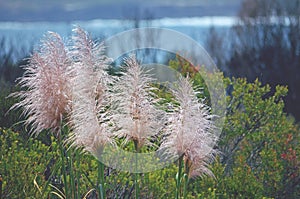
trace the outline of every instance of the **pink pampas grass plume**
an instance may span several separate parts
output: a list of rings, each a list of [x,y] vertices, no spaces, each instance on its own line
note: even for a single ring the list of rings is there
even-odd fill
[[[125,64],[124,69],[126,72],[121,73],[121,77],[115,86],[115,91],[116,93],[114,98],[117,103],[117,107],[114,113],[113,119],[119,129],[115,134],[119,137],[124,137],[126,141],[122,144],[126,144],[130,140],[134,142],[136,150],[138,150],[145,145],[153,145],[150,141],[151,137],[157,135],[162,128],[163,113],[154,105],[156,101],[151,93],[155,89],[150,85],[153,83],[154,79],[150,77],[146,70],[142,69],[139,64],[134,55],[132,55],[125,59]]]
[[[70,105],[70,101],[71,95],[69,82],[70,78],[68,73],[70,61],[67,55],[67,51],[61,38],[57,33],[49,32],[42,41],[40,52],[36,52],[30,57],[28,65],[24,66],[25,72],[19,83],[25,91],[21,91],[12,95],[18,97],[22,100],[11,108],[20,107],[24,109],[23,113],[27,118],[25,123],[32,126],[31,133],[38,134],[45,129],[50,129],[57,133],[59,132],[64,116],[68,114],[71,108]]]
[[[208,164],[214,159],[215,150],[213,148],[218,138],[214,134],[215,127],[212,120],[213,116],[209,112],[209,107],[197,99],[197,92],[195,92],[192,86],[192,82],[187,78],[180,77],[177,88],[171,90],[179,106],[170,114],[169,123],[165,130],[165,138],[160,147],[160,150],[165,151],[170,156],[175,156],[179,157],[183,156],[185,163],[186,170],[188,173],[189,177],[194,177],[205,174],[208,175],[213,176],[212,172],[207,168]]]
[[[74,36],[72,37],[73,45],[71,52],[74,62],[72,66],[72,85],[73,91],[72,110],[70,118],[70,122],[72,127],[72,134],[69,139],[75,146],[82,147],[86,150],[97,156],[101,154],[105,145],[108,143],[113,143],[111,137],[112,135],[109,130],[109,126],[108,122],[110,117],[107,108],[109,105],[111,97],[109,93],[109,85],[111,82],[112,77],[109,77],[105,70],[108,68],[110,61],[104,54],[105,50],[104,45],[93,42],[87,33],[82,29],[77,27],[73,30]]]

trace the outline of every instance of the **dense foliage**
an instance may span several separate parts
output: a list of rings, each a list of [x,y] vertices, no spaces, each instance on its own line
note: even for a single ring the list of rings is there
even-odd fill
[[[225,125],[218,146],[221,153],[211,167],[216,179],[203,177],[192,179],[188,188],[188,198],[295,198],[300,197],[300,165],[299,126],[284,113],[284,97],[289,90],[283,86],[277,86],[274,94],[269,94],[271,89],[268,85],[262,86],[259,80],[249,84],[245,79],[233,79],[223,78],[228,93],[227,102],[227,115]],[[18,129],[0,128],[0,172],[2,179],[1,198],[45,198],[49,196],[55,199],[64,186],[61,182],[61,164],[59,156],[59,150],[57,139],[44,132],[37,138],[27,138],[25,129]],[[74,187],[77,198],[90,198],[97,195],[95,190],[99,188],[97,162],[95,157],[72,149],[65,151],[69,185]],[[141,198],[173,198],[176,187],[174,177],[176,173],[176,165],[172,164],[161,170],[140,175],[140,192]],[[105,177],[106,197],[111,198],[132,197],[134,190],[133,176],[127,173],[105,168]],[[180,68],[182,73],[190,73],[197,84],[204,86],[204,82],[198,72],[193,74],[189,67],[183,68],[189,64],[182,61],[175,60],[169,63],[172,68]],[[8,101],[1,101],[1,109],[6,109],[12,104],[11,99],[0,98]],[[2,121],[1,125],[12,128],[12,123],[4,125],[6,121]],[[161,96],[168,96],[161,92]],[[208,94],[204,90],[204,95]]]

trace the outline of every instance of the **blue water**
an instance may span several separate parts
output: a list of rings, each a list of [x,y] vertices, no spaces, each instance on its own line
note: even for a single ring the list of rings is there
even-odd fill
[[[12,55],[14,60],[18,60],[31,52],[32,49],[37,48],[44,34],[48,31],[58,32],[65,40],[70,36],[75,25],[79,25],[91,34],[94,39],[103,40],[118,33],[138,27],[153,27],[166,28],[181,32],[194,39],[201,45],[205,47],[205,42],[211,27],[214,26],[216,30],[226,32],[235,22],[236,18],[232,17],[198,17],[196,18],[179,18],[175,19],[167,18],[148,21],[139,21],[137,24],[136,21],[120,20],[105,20],[75,21],[70,23],[62,22],[25,22],[27,23],[19,22],[0,22],[0,42],[2,42],[1,48],[2,54],[9,51],[13,51]]]

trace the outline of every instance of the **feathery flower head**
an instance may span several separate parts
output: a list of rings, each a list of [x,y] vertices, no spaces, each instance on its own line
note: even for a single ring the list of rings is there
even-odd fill
[[[155,135],[161,130],[162,126],[162,121],[163,113],[155,107],[155,100],[151,92],[154,88],[150,86],[154,80],[147,72],[147,71],[141,68],[135,56],[132,55],[125,59],[125,64],[124,68],[127,72],[123,72],[119,80],[115,86],[115,100],[118,104],[114,115],[114,121],[116,122],[116,126],[121,129],[117,132],[117,137],[125,137],[125,143],[131,140],[135,143],[138,149],[145,145],[153,145],[149,141],[150,137]]]
[[[108,91],[109,89],[110,78],[105,70],[108,68],[110,61],[104,54],[104,45],[93,42],[87,33],[78,27],[73,30],[74,34],[73,39],[74,45],[72,48],[71,55],[74,61],[71,72],[72,76],[73,99],[72,100],[72,110],[70,120],[73,132],[69,140],[76,146],[81,146],[85,148],[85,150],[90,152],[97,156],[101,154],[105,145],[108,143],[113,143],[111,136],[108,130],[108,126],[107,122],[109,119],[109,115],[106,109],[111,98]]]
[[[56,33],[50,31],[42,42],[40,51],[33,54],[29,60],[29,65],[24,66],[25,72],[19,83],[25,90],[15,94],[12,96],[20,97],[22,100],[11,108],[21,107],[24,109],[23,113],[27,117],[26,124],[32,125],[31,133],[37,134],[44,129],[51,129],[55,132],[58,133],[64,116],[70,111],[70,100],[71,96],[69,80],[70,78],[68,73],[70,61],[67,55],[67,51],[65,47],[62,38]]]
[[[197,98],[197,92],[193,90],[192,82],[187,78],[180,77],[179,80],[178,87],[172,90],[173,94],[179,105],[177,109],[170,116],[169,124],[166,128],[165,133],[166,137],[162,144],[160,149],[164,151],[169,155],[179,157],[183,155],[190,177],[197,176],[203,174],[212,175],[206,165],[213,159],[215,151],[213,147],[217,140],[217,136],[213,134],[215,127],[212,120],[213,116],[209,112],[209,108]]]

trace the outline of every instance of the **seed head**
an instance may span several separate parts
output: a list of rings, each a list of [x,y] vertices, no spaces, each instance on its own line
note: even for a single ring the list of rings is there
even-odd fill
[[[61,37],[56,33],[52,32],[48,32],[41,44],[41,49],[33,54],[29,59],[29,64],[24,66],[25,71],[24,75],[20,79],[19,83],[24,90],[12,95],[18,97],[22,100],[11,108],[21,107],[24,109],[23,113],[27,118],[25,122],[27,125],[32,124],[31,133],[36,134],[40,133],[44,129],[50,129],[57,133],[59,130],[64,116],[69,113],[71,108],[70,103],[71,93],[68,69],[69,71],[70,61],[67,55],[67,51]]]
[[[164,151],[171,156],[184,157],[186,169],[189,171],[189,177],[205,174],[212,175],[206,165],[213,159],[215,151],[213,148],[218,138],[214,135],[214,130],[215,128],[212,120],[213,116],[209,112],[209,107],[197,98],[197,92],[194,91],[191,81],[187,78],[180,77],[177,88],[172,90],[175,99],[179,105],[170,115],[169,124],[166,128],[165,133],[165,138],[159,149]]]
[[[111,136],[112,135],[109,131],[109,113],[108,108],[111,97],[109,93],[109,84],[110,80],[106,71],[109,65],[110,61],[104,54],[105,50],[104,45],[93,42],[87,33],[78,27],[73,30],[74,34],[73,39],[74,46],[72,48],[71,55],[74,61],[73,63],[71,72],[72,76],[72,89],[73,93],[72,104],[72,110],[70,118],[70,122],[72,127],[72,134],[69,139],[76,147],[82,147],[86,150],[97,156],[101,154],[105,145],[108,143],[113,143]]]
[[[155,99],[152,92],[154,89],[151,85],[154,80],[147,72],[146,70],[141,68],[134,55],[132,55],[125,59],[125,64],[124,69],[126,72],[121,73],[121,77],[115,86],[115,102],[117,103],[116,110],[113,117],[119,130],[117,133],[117,137],[125,137],[125,143],[130,140],[134,141],[138,149],[145,145],[150,145],[154,143],[149,142],[150,138],[158,133],[162,127],[162,112],[155,107]]]

